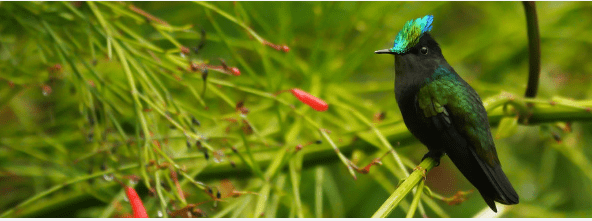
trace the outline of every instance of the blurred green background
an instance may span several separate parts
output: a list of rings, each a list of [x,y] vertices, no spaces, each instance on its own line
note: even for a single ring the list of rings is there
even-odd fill
[[[131,214],[131,209],[114,177],[137,188],[150,217],[174,216],[173,212],[191,204],[200,203],[192,215],[204,214],[210,217],[370,217],[390,195],[404,176],[391,154],[382,159],[383,166],[373,166],[367,175],[356,172],[357,180],[348,171],[347,162],[331,149],[338,146],[342,154],[361,168],[389,151],[379,137],[386,136],[410,172],[427,151],[404,127],[394,96],[393,57],[375,55],[373,51],[391,47],[395,36],[407,20],[434,14],[432,35],[439,43],[445,57],[461,76],[471,84],[485,101],[504,92],[521,98],[526,88],[529,55],[524,8],[519,2],[134,2],[0,2],[0,199],[0,217],[116,217]],[[503,208],[498,217],[590,217],[592,200],[592,129],[590,108],[592,104],[591,74],[592,40],[592,4],[588,2],[536,2],[541,41],[541,71],[538,97],[544,121],[527,125],[514,123],[516,112],[499,107],[492,123],[497,150],[505,172],[520,196],[520,204]],[[434,194],[422,196],[422,206],[414,217],[473,217],[488,209],[477,192],[460,205],[449,205],[441,199],[473,188],[448,159],[444,158],[441,165],[428,173],[426,184]],[[273,96],[277,91],[299,88],[327,101],[330,110],[318,113],[286,93]],[[222,65],[220,59],[241,70],[241,76],[233,76],[211,69],[203,95],[204,82],[200,72],[190,69],[189,61],[198,64]],[[207,186],[228,196],[227,180],[238,191],[247,191],[219,202],[208,201]],[[404,217],[414,194],[409,194],[403,203],[391,213],[390,217]],[[286,53],[265,45],[255,35],[276,45],[287,45],[291,50]],[[170,24],[163,25],[133,10],[132,5]],[[200,44],[202,28],[206,33],[204,47],[197,52],[192,49]],[[194,145],[200,139],[208,152],[208,159]],[[249,111],[245,115],[235,109],[240,100]],[[182,192],[178,191],[170,171],[176,171]],[[498,129],[502,115],[510,125]],[[200,126],[191,123],[192,116],[200,121]],[[163,169],[148,165],[151,159]],[[188,54],[181,53],[183,46],[191,50]],[[373,119],[381,113],[385,116],[383,120]],[[296,145],[304,145],[301,151],[295,152]],[[320,139],[322,144],[305,145]],[[130,176],[138,177],[140,181],[129,181]],[[551,99],[559,105],[547,105]],[[143,139],[148,132],[153,139]]]

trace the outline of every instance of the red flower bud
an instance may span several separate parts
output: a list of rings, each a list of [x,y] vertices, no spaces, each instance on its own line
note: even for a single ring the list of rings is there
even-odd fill
[[[236,76],[240,76],[240,74],[241,74],[239,69],[237,67],[233,67],[231,68],[230,69],[231,73]]]
[[[132,207],[133,213],[133,217],[136,218],[149,218],[147,214],[146,210],[140,198],[134,188],[125,186],[126,194],[129,200]]]
[[[314,109],[318,111],[326,111],[328,108],[328,104],[324,101],[308,93],[297,88],[295,88],[290,90],[294,96],[300,100],[302,102],[308,105]]]
[[[290,49],[287,45],[283,45],[282,48],[283,51],[287,53],[288,51],[289,53]]]

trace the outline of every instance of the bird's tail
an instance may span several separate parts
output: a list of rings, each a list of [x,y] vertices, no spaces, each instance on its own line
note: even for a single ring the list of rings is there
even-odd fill
[[[476,154],[473,147],[460,145],[456,145],[453,150],[446,151],[449,157],[465,177],[477,188],[488,205],[493,211],[497,212],[497,211],[494,201],[496,201],[507,205],[516,204],[520,201],[518,195],[512,186],[512,185],[499,165],[493,167],[489,165]]]
[[[496,201],[507,205],[518,204],[519,200],[518,195],[499,164],[493,167],[492,167],[485,162],[479,158],[475,151],[471,150],[472,154],[478,163],[488,179],[490,184],[496,192],[493,194],[481,193],[487,203],[492,209],[495,208],[495,203],[492,201]],[[488,197],[484,196],[488,194]]]

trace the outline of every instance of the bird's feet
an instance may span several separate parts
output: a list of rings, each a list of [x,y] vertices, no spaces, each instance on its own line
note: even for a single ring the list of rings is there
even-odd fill
[[[423,156],[422,161],[428,157],[433,159],[436,163],[437,164],[433,167],[436,167],[440,165],[440,160],[441,158],[444,154],[444,152],[429,151],[428,153]]]

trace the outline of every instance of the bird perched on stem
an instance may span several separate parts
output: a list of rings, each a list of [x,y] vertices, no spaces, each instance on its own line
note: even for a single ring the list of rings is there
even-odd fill
[[[410,132],[422,142],[430,150],[423,158],[430,157],[438,161],[446,153],[459,170],[478,190],[487,204],[493,211],[497,212],[495,201],[509,205],[518,203],[518,195],[502,170],[491,134],[487,114],[479,96],[471,86],[464,81],[448,63],[445,59],[438,44],[430,35],[433,19],[433,15],[427,15],[422,18],[408,21],[396,37],[392,48],[375,51],[376,54],[392,54],[395,58],[395,95],[405,123]]]

